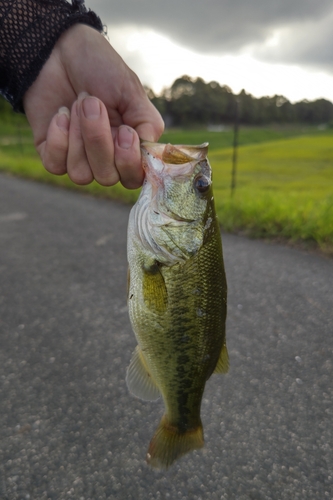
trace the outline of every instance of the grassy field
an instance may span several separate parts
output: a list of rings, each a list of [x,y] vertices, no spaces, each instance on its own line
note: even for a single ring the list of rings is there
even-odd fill
[[[213,166],[216,204],[221,223],[225,229],[230,231],[243,230],[254,237],[269,237],[282,238],[294,241],[316,242],[322,249],[331,252],[333,248],[333,135],[326,136],[308,136],[243,147],[239,151],[239,157],[236,188],[234,196],[230,195],[230,181],[231,149],[217,150],[211,154],[211,162]]]
[[[199,131],[168,131],[162,138],[163,142],[196,144],[208,141],[210,145],[210,161],[213,167],[215,199],[219,218],[223,228],[227,231],[244,233],[254,237],[277,238],[287,241],[304,242],[310,245],[316,245],[326,252],[333,254],[333,130],[322,131],[315,128],[285,127],[268,127],[264,128],[244,128],[240,130],[236,184],[236,188],[233,197],[230,190],[231,176],[233,132],[229,130],[220,133],[203,130]],[[4,127],[0,126],[0,170],[46,182],[51,182],[66,187],[73,188],[99,196],[108,196],[134,203],[140,191],[127,191],[119,185],[112,188],[104,188],[95,183],[85,187],[75,187],[66,176],[58,177],[49,175],[41,165],[32,145],[30,134],[22,124],[18,127]]]

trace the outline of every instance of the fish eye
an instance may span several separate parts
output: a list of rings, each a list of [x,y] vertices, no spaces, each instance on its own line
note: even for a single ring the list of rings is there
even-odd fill
[[[198,175],[194,180],[194,186],[200,193],[204,193],[205,192],[209,189],[210,185],[210,181],[207,177],[203,175]]]

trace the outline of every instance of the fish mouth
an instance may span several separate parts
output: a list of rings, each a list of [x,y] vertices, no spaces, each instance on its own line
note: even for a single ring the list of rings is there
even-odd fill
[[[163,163],[171,165],[181,165],[195,161],[201,161],[207,157],[208,147],[208,142],[198,145],[175,145],[159,143],[155,143],[141,140],[140,143],[141,151],[144,156],[151,156],[160,159]]]
[[[157,186],[162,184],[162,179],[166,174],[172,178],[177,178],[179,182],[186,181],[192,175],[197,164],[203,161],[207,161],[208,143],[204,143],[196,146],[188,145],[176,145],[141,141],[142,166],[149,181]]]

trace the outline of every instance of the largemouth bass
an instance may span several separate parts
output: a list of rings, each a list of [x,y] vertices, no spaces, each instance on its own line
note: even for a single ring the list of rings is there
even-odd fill
[[[147,462],[154,467],[167,468],[177,459],[192,450],[201,448],[204,443],[200,409],[205,383],[213,373],[226,373],[229,365],[225,339],[226,302],[227,288],[223,261],[220,231],[214,206],[211,178],[211,169],[207,159],[208,143],[197,146],[179,146],[144,142],[141,146],[142,157],[145,179],[140,196],[130,213],[128,231],[128,304],[131,323],[138,343],[127,371],[127,384],[133,394],[144,400],[156,400],[161,394],[165,405],[165,413],[151,441],[147,455]]]

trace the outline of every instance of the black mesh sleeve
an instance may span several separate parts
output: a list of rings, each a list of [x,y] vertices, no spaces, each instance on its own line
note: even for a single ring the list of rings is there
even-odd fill
[[[37,77],[44,64],[50,55],[53,48],[62,33],[76,23],[84,23],[102,32],[103,26],[98,16],[84,6],[84,0],[72,0],[72,5],[65,0],[0,0],[0,92],[11,104],[16,111],[24,112],[22,105],[22,98],[24,94]]]

